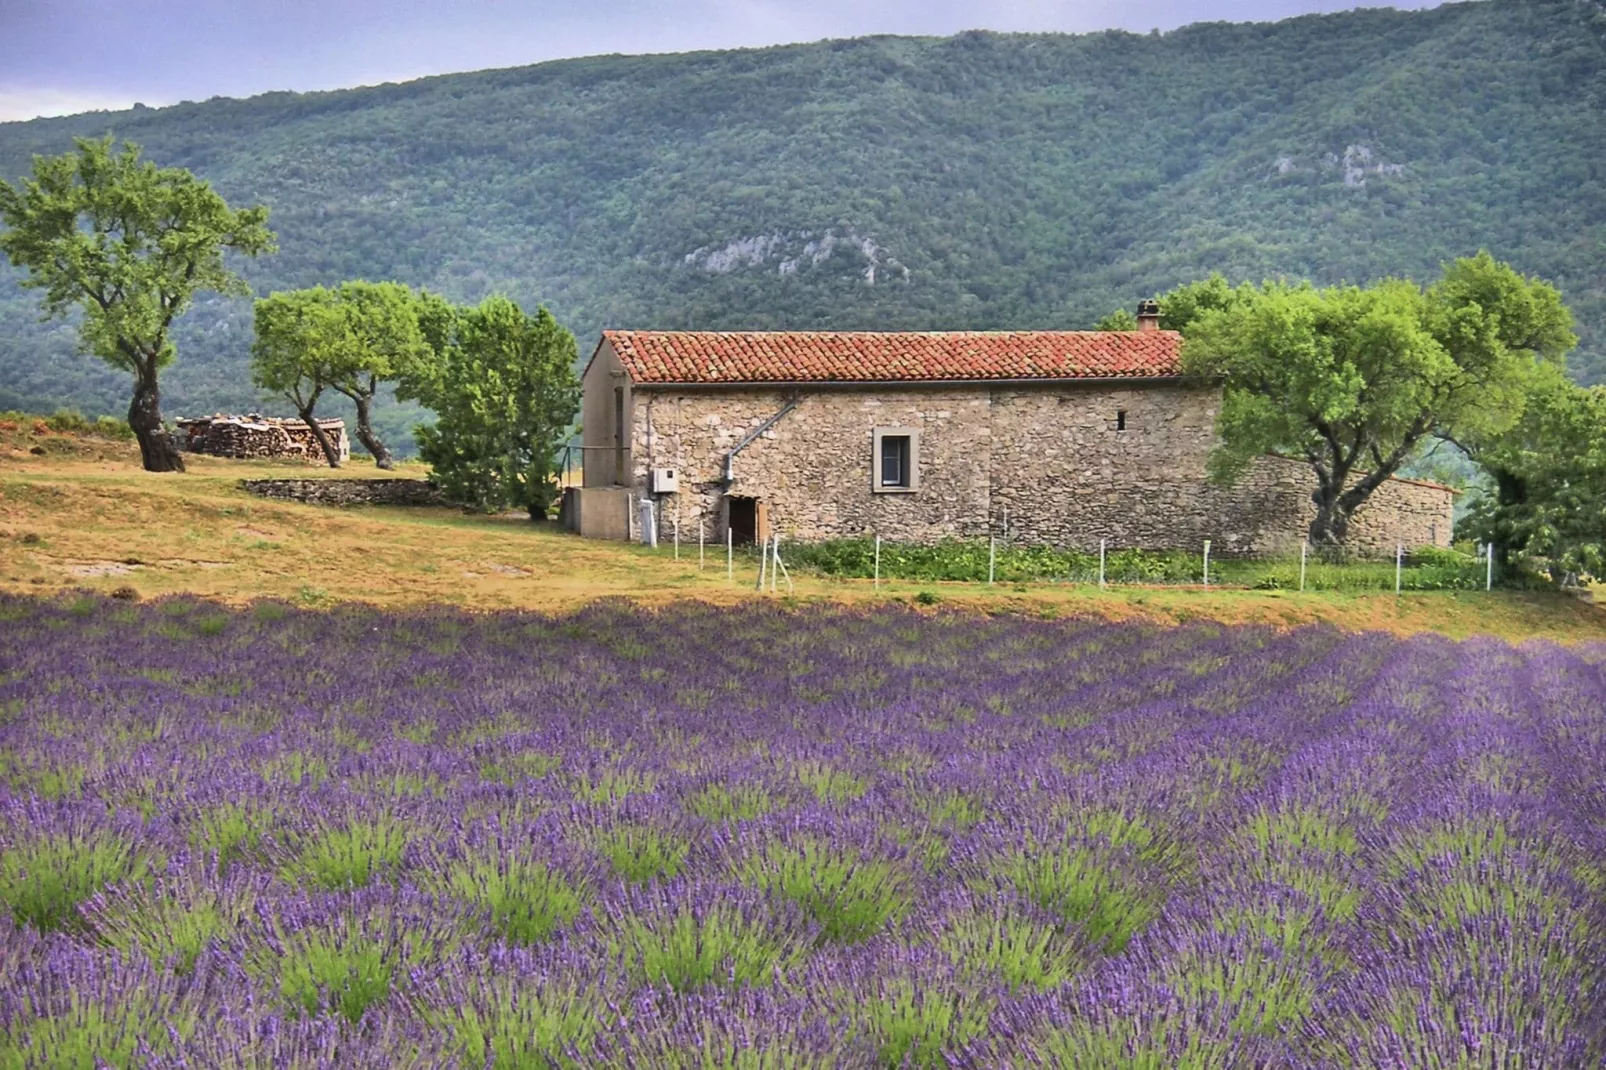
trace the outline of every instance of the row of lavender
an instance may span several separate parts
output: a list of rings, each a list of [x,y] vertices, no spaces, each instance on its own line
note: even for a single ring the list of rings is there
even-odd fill
[[[132,606],[85,598],[69,603],[0,601],[0,910],[0,1066],[284,1066],[1469,1066],[1596,1066],[1606,1044],[1606,649],[1190,626],[1186,628],[830,609],[597,606],[568,617],[224,609],[183,600]]]

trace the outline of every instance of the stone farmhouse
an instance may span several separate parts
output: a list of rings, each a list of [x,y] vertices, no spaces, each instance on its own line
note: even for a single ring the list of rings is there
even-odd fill
[[[724,332],[604,331],[583,376],[583,485],[568,492],[565,521],[583,536],[619,539],[640,537],[640,500],[651,499],[659,538],[696,542],[700,525],[710,543],[761,541],[772,532],[801,541],[873,535],[900,542],[1005,536],[1016,542],[1087,548],[1195,549],[1209,538],[1215,552],[1247,554],[1296,550],[1314,514],[1314,477],[1303,462],[1263,457],[1236,487],[1215,486],[1205,476],[1222,395],[1220,384],[1182,375],[1180,334],[1159,330],[1157,311],[1146,302],[1137,332]],[[1350,541],[1359,552],[1392,557],[1395,546],[1449,545],[1454,490],[1435,484],[1394,478],[1378,489],[1351,524]]]

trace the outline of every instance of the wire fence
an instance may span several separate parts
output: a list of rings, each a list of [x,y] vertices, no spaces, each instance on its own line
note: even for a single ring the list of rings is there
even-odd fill
[[[1096,550],[1015,543],[998,538],[912,543],[888,542],[875,535],[788,544],[781,558],[779,536],[766,534],[761,545],[733,546],[728,527],[715,538],[716,565],[722,564],[732,583],[737,561],[746,568],[757,563],[760,590],[776,587],[775,562],[791,588],[791,570],[830,578],[913,583],[979,583],[992,585],[1093,584],[1100,586],[1187,586],[1253,590],[1387,592],[1492,590],[1499,579],[1504,587],[1528,585],[1522,574],[1498,575],[1493,548],[1480,545],[1474,554],[1443,547],[1396,547],[1392,560],[1328,560],[1304,545],[1296,555],[1212,556],[1212,543],[1205,540],[1197,551],[1122,548],[1103,540]],[[709,567],[709,517],[700,515],[684,533],[678,512],[658,515],[654,500],[637,498],[632,504],[643,509],[630,534],[652,545],[662,545],[680,560],[683,538],[695,550],[700,570]]]
[[[700,569],[722,569],[734,583],[738,569],[750,582],[753,569],[764,574],[762,589],[773,587],[770,562],[778,551],[787,574],[879,583],[966,583],[1016,586],[1066,584],[1107,586],[1198,587],[1245,590],[1328,592],[1370,592],[1473,591],[1511,585],[1511,578],[1499,575],[1485,547],[1472,554],[1445,548],[1400,549],[1393,560],[1328,561],[1311,552],[1256,557],[1208,555],[1204,545],[1197,551],[1159,551],[1103,547],[1103,551],[1004,544],[998,540],[954,540],[930,544],[893,543],[870,537],[810,542],[766,541],[764,546],[731,544],[725,531],[715,537],[705,528],[660,541],[659,548],[682,560],[696,560]]]

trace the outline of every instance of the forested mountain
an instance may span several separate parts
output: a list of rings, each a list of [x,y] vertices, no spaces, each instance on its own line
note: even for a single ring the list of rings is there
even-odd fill
[[[1606,10],[1597,0],[1486,0],[1409,13],[1374,9],[1267,24],[1201,24],[1165,34],[1021,35],[970,33],[943,39],[882,37],[732,52],[580,59],[339,92],[272,95],[0,125],[0,176],[21,176],[32,153],[62,153],[73,135],[113,134],[141,143],[156,162],[195,169],[236,204],[268,203],[281,252],[242,267],[259,292],[360,278],[420,284],[466,302],[496,291],[548,306],[590,346],[602,325],[671,328],[993,328],[1089,326],[1102,313],[1215,270],[1236,280],[1284,274],[1328,281],[1435,275],[1441,261],[1482,248],[1559,284],[1582,322],[1578,375],[1606,380]],[[122,377],[73,352],[71,328],[37,324],[35,297],[0,279],[0,407],[122,412],[128,393]],[[166,390],[168,414],[256,404],[243,369],[250,333],[249,302],[210,299],[189,314]]]

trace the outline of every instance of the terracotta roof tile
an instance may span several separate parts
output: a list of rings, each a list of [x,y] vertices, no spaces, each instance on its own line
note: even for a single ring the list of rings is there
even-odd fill
[[[1181,335],[1170,331],[1124,332],[1016,331],[1002,332],[695,332],[612,330],[603,331],[634,383],[950,381],[965,380],[1172,377],[1180,375]]]

